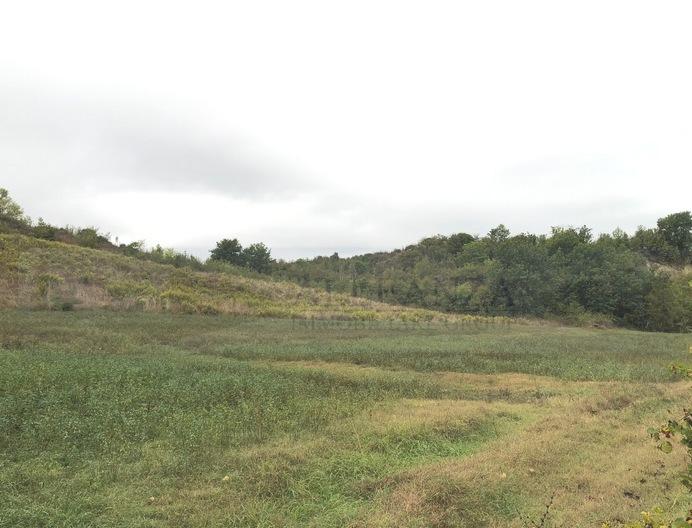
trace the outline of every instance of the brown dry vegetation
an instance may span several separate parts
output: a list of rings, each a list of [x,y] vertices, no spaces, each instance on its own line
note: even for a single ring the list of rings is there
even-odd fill
[[[101,308],[159,312],[217,314],[249,316],[366,320],[395,319],[415,321],[426,320],[459,320],[464,316],[450,316],[427,310],[400,307],[339,294],[331,294],[315,289],[303,288],[291,283],[247,277],[240,274],[199,272],[137,259],[109,252],[28,237],[18,234],[0,235],[0,308],[88,309]]]
[[[369,485],[380,491],[374,507],[352,525],[367,527],[425,526],[432,527],[493,526],[523,526],[518,514],[539,513],[554,492],[555,498],[551,511],[551,526],[598,526],[606,520],[615,525],[631,520],[634,512],[657,505],[666,505],[683,512],[689,499],[682,485],[676,483],[674,476],[685,463],[684,452],[666,457],[654,449],[643,430],[643,424],[652,422],[665,404],[676,407],[689,403],[690,383],[685,381],[669,384],[639,384],[616,382],[569,382],[555,378],[512,373],[493,375],[454,373],[409,374],[431,382],[438,383],[455,393],[466,392],[475,399],[431,400],[402,400],[396,405],[378,409],[354,420],[353,433],[364,435],[373,432],[382,435],[421,428],[452,429],[461,422],[467,424],[493,417],[514,417],[512,425],[501,430],[498,438],[486,443],[481,450],[459,459],[446,459],[406,469]],[[369,367],[319,362],[274,362],[273,366],[322,370],[356,378],[393,375],[391,371]],[[501,397],[492,389],[502,387]]]

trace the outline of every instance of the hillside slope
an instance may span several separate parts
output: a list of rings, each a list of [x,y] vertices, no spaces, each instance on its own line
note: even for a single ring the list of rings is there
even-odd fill
[[[463,233],[426,238],[403,249],[342,258],[338,254],[275,264],[272,275],[308,287],[319,287],[329,291],[352,294],[377,301],[454,313],[503,316],[556,317],[566,322],[580,324],[613,324],[655,331],[689,331],[692,324],[692,277],[685,267],[692,252],[692,214],[686,212],[673,214],[659,220],[659,227],[652,229],[640,228],[632,237],[621,231],[594,237],[589,228],[553,228],[550,235],[518,234],[513,236],[502,224],[482,238]],[[662,228],[670,218],[680,218],[680,248],[673,248]]]
[[[432,311],[400,307],[339,294],[333,294],[280,281],[247,277],[240,274],[203,272],[161,264],[104,251],[33,238],[18,234],[0,234],[0,308],[26,308],[71,309],[100,308],[188,313],[227,314],[282,317],[368,320],[373,319],[442,320],[451,317]]]

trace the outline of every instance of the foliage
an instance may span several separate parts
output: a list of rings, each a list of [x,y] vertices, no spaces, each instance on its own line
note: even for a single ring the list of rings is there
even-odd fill
[[[681,479],[691,494],[692,492],[692,410],[684,409],[681,417],[677,419],[671,419],[665,424],[656,429],[653,428],[649,429],[649,433],[657,442],[658,449],[665,453],[671,453],[674,449],[670,439],[677,439],[683,448],[687,450],[687,456],[689,461],[686,472]]]
[[[46,240],[56,240],[56,236],[59,229],[45,222],[43,218],[39,218],[36,225],[33,228],[32,232],[33,236]]]
[[[204,269],[205,265],[197,258],[191,255],[158,245],[148,250],[143,241],[135,241],[128,244],[113,244],[110,239],[110,235],[102,233],[95,227],[77,228],[68,226],[58,227],[48,223],[41,217],[36,223],[32,224],[29,218],[24,216],[21,209],[9,196],[6,190],[0,188],[0,233],[20,233],[44,240],[57,241],[68,244],[95,249],[99,249],[165,264],[170,264],[176,267],[187,267],[198,270]]]
[[[36,281],[36,285],[38,293],[41,297],[45,297],[47,298],[50,294],[52,288],[57,285],[64,281],[63,277],[53,273],[42,273],[37,277]]]
[[[232,239],[224,239],[218,242],[213,250],[211,250],[211,260],[222,261],[238,266],[242,266],[244,263],[243,249],[237,238]]]
[[[678,251],[679,257],[682,264],[686,263],[692,254],[692,213],[688,211],[671,214],[658,220],[657,225],[660,233],[664,240]]]
[[[687,492],[692,498],[692,411],[688,409],[683,409],[681,418],[672,418],[657,428],[649,427],[648,432],[652,439],[656,440],[657,448],[662,452],[668,454],[672,453],[674,449],[672,441],[677,440],[686,451],[687,459],[687,466],[680,476],[681,483],[687,488]],[[642,519],[632,524],[628,524],[626,528],[688,528],[692,523],[692,508],[688,513],[687,517],[678,517],[671,521],[669,516],[662,508],[658,507],[651,512],[645,511],[641,513]],[[674,372],[689,378],[692,377],[692,367],[687,365],[674,364],[669,367]],[[603,528],[609,528],[606,522]]]
[[[553,228],[549,236],[525,234],[514,235],[502,224],[491,230],[486,237],[475,237],[466,233],[428,237],[401,250],[343,258],[337,254],[292,262],[275,262],[266,244],[256,243],[243,248],[236,238],[219,241],[207,263],[185,253],[157,245],[148,250],[142,241],[116,245],[96,228],[57,228],[40,219],[34,226],[23,215],[20,208],[3,188],[0,197],[0,231],[18,232],[42,239],[98,249],[181,268],[233,274],[254,273],[268,274],[306,286],[392,304],[412,306],[431,310],[488,316],[527,316],[557,318],[570,323],[603,326],[612,323],[654,331],[688,332],[692,323],[692,287],[689,272],[651,265],[651,261],[678,266],[689,263],[692,220],[690,212],[675,213],[659,219],[656,229],[641,228],[631,237],[620,230],[594,239],[590,228]],[[287,313],[272,306],[262,313]]]
[[[270,271],[272,261],[270,252],[266,245],[262,243],[255,243],[243,249],[242,253],[244,265],[249,268],[259,273],[266,273]]]
[[[148,251],[139,248],[139,253],[133,253],[136,257],[156,262],[162,264],[168,264],[178,268],[186,267],[196,270],[204,270],[204,264],[194,256],[179,252],[172,248],[164,248],[157,244],[155,247]],[[131,243],[129,249],[134,249]]]
[[[85,228],[77,229],[74,234],[77,244],[83,247],[93,248],[106,247],[110,245],[109,236],[100,234],[97,228],[91,227]]]
[[[0,188],[0,216],[11,220],[28,223],[28,219],[24,215],[23,209],[9,196],[9,192],[4,188]]]
[[[692,499],[692,409],[683,409],[681,418],[670,418],[666,423],[656,428],[650,428],[648,432],[653,439],[657,442],[658,449],[667,454],[671,453],[674,449],[671,440],[677,440],[684,450],[686,450],[687,460],[687,466],[681,475],[681,482],[686,487]],[[677,518],[668,525],[672,528],[677,528],[686,527],[692,524],[692,508],[687,518]],[[671,370],[688,378],[692,377],[692,366],[677,364],[672,364]]]
[[[652,261],[666,263],[677,263],[679,258],[679,254],[675,247],[669,244],[658,229],[647,229],[640,226],[631,239],[630,242],[631,247]]]
[[[59,290],[61,300],[80,299],[80,308],[109,308],[123,310],[163,311],[214,314],[256,315],[266,317],[377,320],[463,320],[464,316],[453,316],[412,308],[405,308],[301,287],[274,279],[245,268],[237,268],[217,260],[208,265],[159,247],[153,249],[149,258],[125,256],[111,251],[97,250],[15,234],[0,237],[0,307],[51,307],[57,299],[44,295],[50,289]],[[53,282],[48,286],[44,274],[64,278],[58,289]],[[37,304],[38,292],[41,302]]]
[[[258,273],[268,273],[271,269],[272,260],[270,251],[264,243],[254,243],[244,249],[236,238],[232,239],[224,239],[218,242],[211,252],[210,261],[221,261],[232,265],[245,267]]]
[[[588,227],[572,228],[554,227],[549,236],[526,234],[511,235],[504,224],[492,229],[487,236],[476,238],[464,233],[426,238],[401,250],[342,258],[337,255],[277,263],[273,267],[273,275],[301,284],[397,304],[411,305],[443,311],[496,315],[556,317],[566,321],[600,325],[614,323],[648,330],[686,332],[692,323],[692,296],[687,272],[650,264],[650,260],[678,265],[680,252],[672,243],[685,239],[686,219],[690,213],[678,213],[661,219],[656,229],[648,230],[641,228],[632,238],[620,230],[595,238]]]
[[[661,507],[656,507],[649,511],[642,511],[640,514],[640,519],[632,523],[627,523],[626,528],[689,528],[690,524],[686,519],[681,517],[671,521],[665,511]],[[605,522],[607,523],[603,523],[602,528],[611,528],[612,524]],[[688,519],[692,519],[692,512],[691,510]]]
[[[662,331],[676,331],[683,332],[692,326],[692,281],[686,276],[671,277],[666,273],[659,273],[655,275],[653,285],[645,300],[646,312],[646,322],[654,329]]]

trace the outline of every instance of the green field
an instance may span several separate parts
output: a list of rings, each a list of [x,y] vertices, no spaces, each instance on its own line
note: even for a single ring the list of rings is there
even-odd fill
[[[687,508],[684,491],[674,477],[684,462],[683,453],[663,454],[654,448],[645,431],[690,401],[690,382],[675,380],[666,365],[686,358],[690,336],[521,324],[362,322],[322,322],[146,313],[0,311],[0,527],[21,527],[400,526],[522,526],[519,515],[538,515],[554,492],[550,526],[597,526],[634,519],[639,511],[660,505],[680,514]]]

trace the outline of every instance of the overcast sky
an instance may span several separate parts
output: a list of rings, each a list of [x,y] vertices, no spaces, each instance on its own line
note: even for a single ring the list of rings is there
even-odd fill
[[[513,231],[547,232],[552,225],[590,225],[598,232],[653,224],[660,215],[692,208],[692,2],[586,1],[316,1],[312,2],[36,1],[23,0],[0,5],[0,181],[34,218],[41,216],[54,224],[95,225],[125,241],[141,239],[205,256],[218,238],[237,237],[244,243],[264,240],[278,257],[291,258],[336,252],[345,255],[404,246],[425,236],[463,231],[478,235],[503,222]]]

